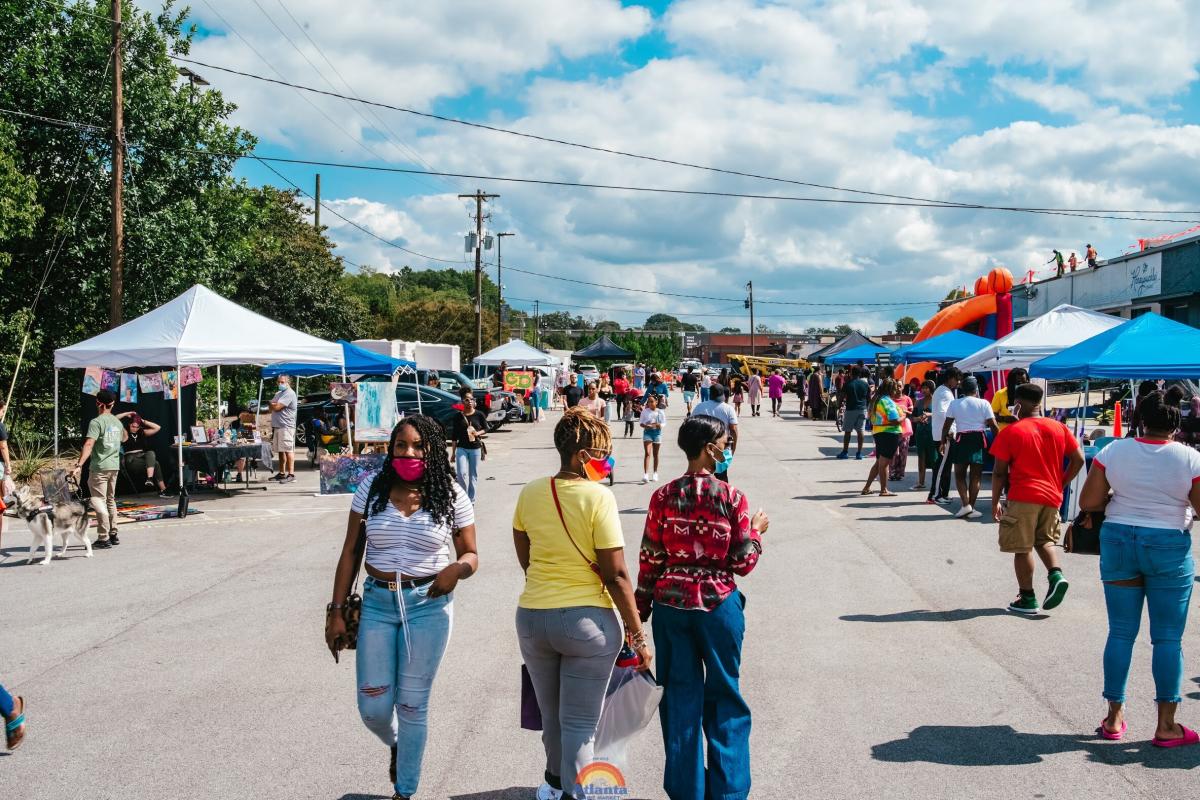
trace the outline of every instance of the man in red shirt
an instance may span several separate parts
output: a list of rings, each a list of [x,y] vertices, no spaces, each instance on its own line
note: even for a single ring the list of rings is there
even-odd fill
[[[1054,546],[1060,538],[1059,515],[1064,489],[1075,477],[1085,462],[1078,440],[1064,424],[1040,416],[1043,391],[1037,384],[1026,383],[1016,387],[1014,403],[1017,421],[1000,432],[990,450],[995,459],[992,486],[992,510],[994,519],[999,523],[1000,551],[1013,554],[1020,595],[1007,607],[1016,613],[1037,614],[1040,607],[1033,588],[1035,565],[1032,554],[1034,549],[1048,570],[1049,588],[1043,604],[1047,610],[1057,607],[1065,596],[1068,584],[1059,566]],[[1007,503],[1002,503],[1002,496],[1007,488]]]

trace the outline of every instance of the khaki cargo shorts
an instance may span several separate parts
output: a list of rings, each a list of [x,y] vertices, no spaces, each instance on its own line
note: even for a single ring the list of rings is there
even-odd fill
[[[272,439],[273,447],[276,453],[289,453],[294,451],[295,431],[294,427],[276,428],[272,430]]]
[[[1036,546],[1059,543],[1061,534],[1058,508],[1032,503],[1010,501],[999,523],[999,546],[1002,553],[1029,553]]]

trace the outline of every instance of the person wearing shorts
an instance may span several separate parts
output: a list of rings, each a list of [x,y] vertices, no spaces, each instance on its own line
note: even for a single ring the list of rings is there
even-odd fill
[[[1044,391],[1037,384],[1025,383],[1012,388],[1010,397],[1017,419],[998,434],[991,449],[995,462],[992,484],[992,516],[999,524],[999,547],[1001,552],[1013,554],[1019,594],[1007,608],[1015,613],[1036,614],[1040,609],[1033,585],[1035,563],[1032,555],[1035,550],[1048,571],[1049,586],[1042,606],[1048,610],[1057,607],[1065,596],[1068,586],[1058,562],[1054,546],[1060,539],[1059,509],[1062,503],[1064,491],[1084,465],[1084,457],[1077,439],[1064,424],[1039,415]],[[1007,490],[1007,503],[1002,499]]]
[[[869,496],[874,479],[878,478],[880,485],[879,495],[886,497],[896,496],[888,487],[888,482],[891,462],[898,452],[902,435],[902,422],[906,415],[904,410],[895,403],[894,396],[898,394],[898,389],[895,379],[885,378],[880,384],[870,403],[870,409],[875,450],[875,462],[872,466],[861,494]]]
[[[983,468],[983,455],[987,448],[985,430],[989,428],[996,433],[997,427],[991,405],[978,397],[978,382],[973,376],[969,376],[961,382],[962,396],[950,403],[944,418],[941,439],[950,441],[948,460],[954,466],[956,482],[962,505],[955,516],[963,520],[983,515],[974,508],[979,492]],[[957,426],[957,436],[950,440],[950,430]]]
[[[844,396],[843,449],[837,458],[846,460],[849,456],[848,450],[852,431],[857,433],[857,452],[855,458],[861,460],[864,441],[864,434],[867,415],[867,407],[871,392],[870,387],[865,378],[865,371],[861,368],[855,367],[851,369],[852,379],[845,384],[842,392]]]
[[[687,414],[690,415],[692,412],[700,377],[690,366],[681,378],[682,392]]]
[[[279,472],[270,479],[281,483],[289,483],[295,481],[294,466],[295,432],[297,404],[297,395],[291,387],[289,377],[281,374],[277,379],[278,391],[269,403],[271,412],[272,440],[273,447],[279,458]]]
[[[666,420],[665,412],[658,408],[658,395],[653,393],[646,393],[645,404],[640,416],[640,424],[643,430],[644,462],[644,471],[643,482],[658,481],[658,472],[662,433]]]

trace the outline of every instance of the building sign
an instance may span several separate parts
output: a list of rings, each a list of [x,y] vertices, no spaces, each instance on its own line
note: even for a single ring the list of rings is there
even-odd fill
[[[530,371],[510,370],[506,370],[503,375],[503,388],[507,391],[522,393],[531,389],[537,384],[535,372]]]
[[[1161,251],[1127,261],[1128,268],[1128,282],[1130,298],[1135,299],[1152,296],[1161,293]]]

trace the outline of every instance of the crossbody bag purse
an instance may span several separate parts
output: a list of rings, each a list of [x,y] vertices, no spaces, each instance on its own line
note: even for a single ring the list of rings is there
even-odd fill
[[[589,558],[575,542],[566,523],[557,492],[555,478],[551,478],[550,482],[552,497],[561,523],[568,539],[576,551],[580,556],[588,565],[589,569],[600,579],[603,587],[603,580],[600,568],[598,563]],[[607,591],[606,587],[602,591]]]
[[[354,575],[353,585],[350,594],[344,599],[340,612],[344,622],[346,632],[342,641],[346,650],[356,650],[361,617],[362,599],[357,588],[366,546],[366,510],[363,519],[360,523],[353,553]]]

